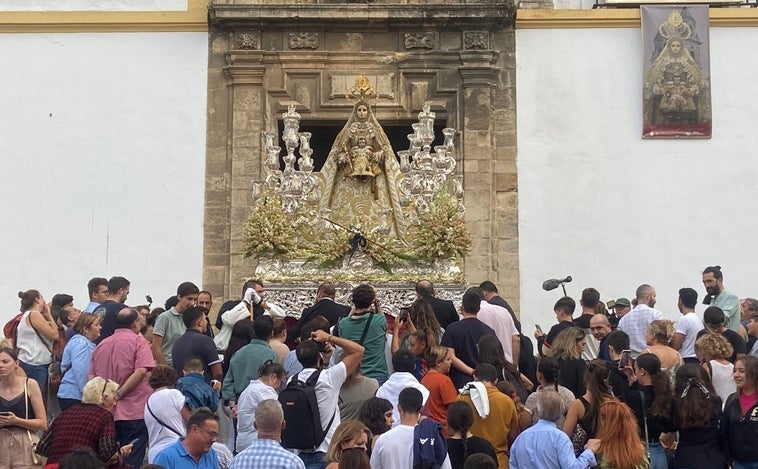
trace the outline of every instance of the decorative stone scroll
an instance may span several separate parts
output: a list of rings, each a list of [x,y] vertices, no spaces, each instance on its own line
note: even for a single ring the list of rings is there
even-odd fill
[[[433,49],[435,42],[435,34],[432,32],[427,32],[423,33],[406,33],[404,36],[404,45],[407,50],[414,49]]]
[[[468,50],[485,50],[489,49],[489,33],[485,31],[465,31],[464,34],[464,48]]]
[[[319,33],[312,33],[305,32],[301,33],[289,33],[289,49],[318,49],[319,45]]]
[[[250,31],[236,31],[235,34],[235,39],[234,43],[237,50],[258,50],[260,47],[260,37],[258,32]]]

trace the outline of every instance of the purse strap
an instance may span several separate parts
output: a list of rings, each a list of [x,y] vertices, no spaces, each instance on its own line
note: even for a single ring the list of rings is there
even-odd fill
[[[649,440],[648,427],[647,420],[646,407],[645,409],[646,400],[644,392],[639,389],[637,391],[639,394],[641,402],[641,406],[643,415],[644,426],[645,438],[645,445],[647,456],[650,461]]]
[[[28,421],[29,415],[29,410],[28,387],[28,378],[29,377],[25,378],[24,387],[25,409],[25,419],[27,419]],[[26,430],[31,444],[35,443],[34,442],[32,438],[30,430],[27,428]]]
[[[150,414],[162,427],[166,428],[174,433],[181,438],[182,434],[174,429],[173,427],[167,424],[154,414],[150,407],[149,400],[146,402],[146,406]]]

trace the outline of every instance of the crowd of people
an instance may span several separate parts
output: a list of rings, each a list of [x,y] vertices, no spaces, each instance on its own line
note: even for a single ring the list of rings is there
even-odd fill
[[[758,299],[740,299],[725,290],[720,266],[703,271],[707,307],[702,318],[694,312],[699,296],[693,288],[679,289],[677,322],[667,321],[655,307],[656,290],[647,283],[638,287],[633,302],[623,297],[604,305],[596,288],[584,288],[579,304],[583,313],[576,318],[576,303],[570,296],[559,299],[554,306],[557,322],[545,335],[538,329],[536,353],[511,307],[491,281],[466,289],[459,305],[437,297],[430,281],[416,283],[417,298],[396,315],[384,314],[374,287],[364,283],[352,289],[350,306],[337,303],[334,284],[320,284],[314,302],[296,320],[269,298],[260,280],[244,282],[241,299],[227,301],[215,311],[212,294],[184,281],[163,307],[127,306],[130,282],[123,277],[95,278],[88,283],[89,303],[81,312],[70,294],[57,294],[48,304],[38,290],[19,292],[20,312],[3,328],[7,339],[0,347],[0,469],[39,467],[54,469],[119,467],[180,469],[345,468],[520,468],[687,469],[758,468],[758,317]]]

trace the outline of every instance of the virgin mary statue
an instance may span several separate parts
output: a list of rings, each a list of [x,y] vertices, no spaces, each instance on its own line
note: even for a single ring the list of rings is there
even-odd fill
[[[359,98],[348,121],[338,135],[320,172],[323,189],[319,206],[320,210],[328,209],[328,219],[346,228],[358,228],[365,233],[376,231],[384,234],[389,227],[389,237],[404,239],[405,233],[399,197],[399,180],[403,177],[386,134],[372,113],[369,98],[375,93],[364,76],[357,78],[353,94]]]

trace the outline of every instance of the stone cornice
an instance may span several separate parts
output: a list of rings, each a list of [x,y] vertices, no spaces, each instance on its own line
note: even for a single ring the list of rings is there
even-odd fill
[[[402,29],[418,30],[447,28],[497,30],[513,25],[515,9],[513,5],[502,0],[484,3],[428,4],[302,4],[296,5],[271,3],[250,5],[216,4],[212,2],[209,8],[209,21],[212,26],[228,29],[253,28],[264,30],[284,30],[288,28],[311,29],[326,31],[354,30],[359,27],[364,31]]]
[[[83,12],[71,11],[12,11],[0,12],[0,33],[24,32],[119,32],[180,31],[207,31],[207,0],[188,0],[187,11],[87,11]]]
[[[578,9],[566,10],[534,9],[521,9],[516,12],[516,29],[561,29],[584,28],[640,28],[640,12],[638,8],[606,8],[600,9],[582,10]],[[711,8],[709,12],[710,26],[721,27],[753,27],[758,26],[758,9],[752,8]]]

